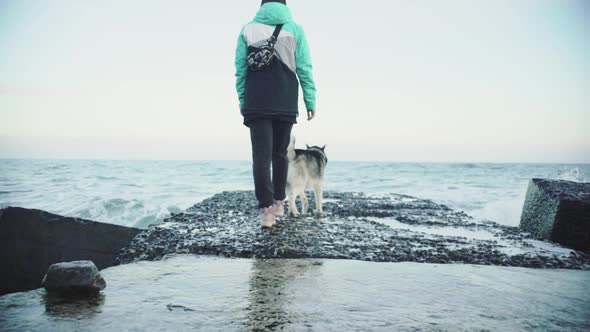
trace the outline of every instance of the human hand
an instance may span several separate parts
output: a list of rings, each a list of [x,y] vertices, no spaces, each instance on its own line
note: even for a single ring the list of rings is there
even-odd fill
[[[308,110],[307,113],[308,117],[307,119],[308,121],[312,120],[315,116],[315,110]]]

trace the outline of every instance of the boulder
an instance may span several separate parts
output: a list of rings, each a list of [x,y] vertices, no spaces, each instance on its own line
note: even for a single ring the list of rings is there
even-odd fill
[[[53,264],[49,267],[47,273],[42,281],[42,285],[47,291],[65,293],[96,293],[105,288],[107,284],[92,261],[84,260],[81,261],[65,262]]]
[[[529,184],[520,222],[520,228],[524,231],[528,232],[535,238],[546,240],[550,240],[575,249],[585,251],[590,251],[590,183],[584,183],[561,180],[532,179]]]
[[[41,282],[50,265],[56,263],[67,261],[92,260],[100,270],[116,264],[114,259],[122,248],[128,244],[140,229],[102,223],[78,218],[66,217],[40,210],[15,207],[7,207],[0,210],[0,272],[0,295],[13,292],[17,292],[41,287]]]

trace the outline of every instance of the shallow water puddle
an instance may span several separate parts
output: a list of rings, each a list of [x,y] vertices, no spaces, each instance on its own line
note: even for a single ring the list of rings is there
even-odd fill
[[[446,227],[423,225],[415,225],[403,223],[393,218],[388,218],[368,217],[366,219],[387,225],[393,228],[410,230],[410,231],[443,236],[464,237],[469,239],[486,240],[499,240],[499,237],[494,233],[485,229],[471,229],[463,227],[459,227],[445,226]]]
[[[436,236],[451,237],[463,237],[472,240],[494,241],[500,246],[498,250],[508,255],[527,254],[533,253],[542,255],[569,256],[573,251],[570,249],[562,247],[558,245],[547,242],[529,239],[520,241],[503,238],[500,232],[484,228],[478,228],[456,227],[448,226],[416,225],[403,223],[393,218],[387,218],[369,217],[365,219],[384,224],[395,229],[406,230],[413,232]]]
[[[590,281],[590,271],[532,269],[507,267],[405,263],[379,263],[345,260],[295,259],[254,260],[250,259],[230,259],[189,255],[179,255],[160,261],[145,261],[102,270],[108,286],[99,297],[91,300],[66,300],[48,296],[43,289],[7,295],[0,297],[0,322],[3,331],[41,330],[46,331],[78,330],[83,331],[143,330],[157,331],[178,330],[229,331],[264,329],[277,330],[456,330],[488,329],[493,330],[564,330],[581,331],[590,329],[590,290],[586,287]]]

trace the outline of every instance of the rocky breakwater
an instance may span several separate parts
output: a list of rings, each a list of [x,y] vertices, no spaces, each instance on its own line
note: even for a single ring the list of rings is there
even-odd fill
[[[582,183],[562,180],[532,179],[529,183],[520,223],[522,230],[530,233],[533,237],[544,240],[550,240],[578,250],[590,252],[590,183]]]
[[[587,254],[546,242],[536,240],[520,232],[518,228],[503,226],[491,221],[478,221],[461,211],[455,211],[444,205],[427,200],[396,194],[374,196],[350,192],[325,192],[324,215],[317,217],[312,215],[296,218],[282,217],[272,229],[260,229],[254,194],[250,190],[220,193],[193,206],[182,213],[173,215],[161,224],[151,226],[137,235],[127,247],[123,248],[117,259],[120,264],[143,260],[159,260],[171,254],[182,253],[204,254],[231,257],[266,258],[325,258],[388,262],[456,263],[547,268],[563,268],[584,269],[590,267],[590,258]]]
[[[123,246],[127,245],[140,230],[138,229],[96,222],[78,218],[66,217],[39,210],[14,207],[0,208],[0,277],[0,295],[8,293],[32,289],[40,287],[44,276],[50,265],[65,261],[92,260],[100,270],[113,265],[115,257]]]

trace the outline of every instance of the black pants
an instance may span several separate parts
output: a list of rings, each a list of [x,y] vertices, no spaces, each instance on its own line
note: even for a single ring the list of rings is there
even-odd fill
[[[255,194],[258,201],[258,207],[261,208],[271,206],[275,200],[284,200],[286,196],[285,190],[288,167],[287,149],[290,141],[290,136],[293,123],[269,119],[255,119],[248,123],[250,130],[252,148],[253,168],[253,172],[255,188]],[[271,178],[271,162],[272,164],[272,181]]]

